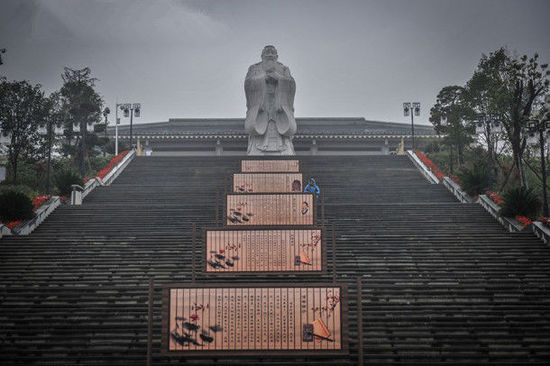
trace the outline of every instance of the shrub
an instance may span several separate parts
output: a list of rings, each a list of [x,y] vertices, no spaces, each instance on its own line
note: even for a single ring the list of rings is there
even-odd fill
[[[30,219],[34,216],[33,209],[33,205],[31,199],[21,192],[11,191],[3,191],[0,195],[0,221],[7,223],[13,221]]]
[[[0,184],[0,194],[3,192],[8,191],[12,191],[19,192],[25,195],[30,199],[31,199],[39,195],[38,191],[37,191],[30,187],[26,185],[18,184],[20,185],[6,184],[3,182],[1,183]]]
[[[37,169],[37,165],[35,163],[28,161],[22,160],[18,162],[17,175],[17,181],[15,184],[13,181],[13,173],[12,169],[11,164],[6,164],[6,182],[9,182],[11,184],[22,185],[26,185],[30,187],[36,187],[39,182],[40,169]]]
[[[129,142],[124,142],[126,141],[119,140],[118,147],[118,152],[120,153],[121,151],[130,150],[130,146]],[[107,153],[113,155],[115,154],[115,143],[114,139],[110,139],[106,146],[107,146]]]
[[[459,177],[462,182],[462,189],[470,195],[473,196],[477,196],[489,188],[489,171],[485,166],[480,164],[476,164],[472,169],[463,168],[460,172]]]
[[[541,206],[541,202],[532,189],[526,189],[524,186],[519,188],[515,188],[508,191],[503,195],[504,202],[501,215],[507,217],[523,216],[528,217],[535,217],[539,211]]]
[[[62,170],[57,172],[54,178],[58,191],[61,196],[66,196],[70,194],[72,190],[71,185],[79,185],[83,186],[83,181],[80,175],[70,170]]]
[[[424,149],[423,149],[426,154],[436,153],[441,151],[441,146],[439,142],[440,141],[432,140],[434,141],[429,141],[426,145]]]
[[[100,170],[104,168],[114,156],[108,156],[106,157],[98,156],[90,158],[90,166],[92,171],[95,172]]]

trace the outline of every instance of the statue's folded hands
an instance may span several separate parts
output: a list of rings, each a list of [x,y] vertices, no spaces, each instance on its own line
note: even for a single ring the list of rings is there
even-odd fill
[[[276,74],[275,76],[274,73],[270,73],[266,75],[266,82],[269,83],[277,83],[279,78]]]

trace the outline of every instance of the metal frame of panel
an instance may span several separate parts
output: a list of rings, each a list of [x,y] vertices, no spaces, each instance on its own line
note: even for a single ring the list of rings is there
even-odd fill
[[[163,287],[162,294],[162,320],[161,353],[166,356],[205,357],[236,356],[261,356],[266,355],[289,356],[295,356],[299,355],[308,356],[335,355],[345,355],[349,353],[348,325],[348,303],[347,299],[348,293],[346,284],[338,283],[278,283],[252,283],[244,285],[237,285],[226,283],[192,284],[168,284]],[[340,290],[340,349],[320,349],[322,348],[307,349],[267,349],[263,347],[264,338],[262,341],[262,347],[258,348],[238,350],[231,349],[227,350],[212,349],[206,350],[182,350],[169,350],[171,326],[170,312],[172,308],[170,292],[171,289],[257,289],[274,289],[321,288],[325,289],[337,286]],[[295,304],[299,310],[298,300]],[[228,321],[230,323],[237,320],[233,319]],[[265,321],[262,317],[261,322]],[[313,339],[312,343],[317,341]]]
[[[316,274],[323,274],[327,273],[327,233],[325,227],[305,226],[294,226],[290,227],[286,226],[264,226],[255,226],[251,227],[243,226],[216,228],[202,228],[202,237],[201,256],[203,263],[201,267],[202,273],[206,275],[223,276],[248,275],[257,273],[264,275],[272,275],[293,274],[297,275]],[[213,271],[207,271],[207,236],[207,231],[255,231],[258,230],[321,230],[321,270],[311,271],[237,271],[229,271],[225,272],[221,271],[217,272]]]
[[[248,193],[303,193],[304,186],[303,181],[303,173],[299,172],[276,172],[274,173],[233,173],[231,177],[231,193],[245,194]],[[241,191],[235,191],[236,183],[235,181],[236,175],[251,176],[256,175],[260,176],[269,175],[300,175],[299,183],[300,181],[300,190],[298,191],[255,191],[249,192]]]
[[[232,193],[227,193],[225,199],[222,209],[222,219],[224,227],[247,227],[252,228],[260,226],[272,225],[275,226],[288,226],[292,227],[299,226],[312,226],[316,225],[317,221],[318,209],[319,204],[318,201],[313,193],[298,193],[290,192],[288,193],[248,193],[244,194]],[[248,195],[262,195],[266,196],[275,195],[286,195],[290,196],[295,195],[307,195],[311,196],[311,202],[313,203],[309,209],[314,211],[310,214],[312,214],[312,223],[310,224],[301,223],[291,224],[293,223],[285,224],[264,224],[266,223],[254,224],[230,225],[227,223],[228,219],[228,214],[227,209],[229,196],[244,197]]]
[[[294,173],[298,173],[302,170],[300,170],[301,161],[295,157],[290,157],[286,159],[279,158],[279,157],[275,158],[272,156],[264,156],[266,157],[245,159],[241,160],[240,172],[245,173],[273,173],[277,172]],[[296,171],[292,170],[268,170],[246,171],[243,169],[245,162],[250,162],[252,161],[296,161],[298,162]]]

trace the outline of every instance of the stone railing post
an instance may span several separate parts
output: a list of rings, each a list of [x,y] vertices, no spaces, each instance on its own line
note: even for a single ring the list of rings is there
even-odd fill
[[[84,188],[79,185],[72,185],[71,188],[72,188],[71,195],[71,205],[81,205],[82,203],[82,193],[84,189]]]

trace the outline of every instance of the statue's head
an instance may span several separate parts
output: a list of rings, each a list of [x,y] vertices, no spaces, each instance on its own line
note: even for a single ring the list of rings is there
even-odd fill
[[[277,61],[278,57],[277,51],[275,47],[272,45],[268,45],[264,47],[264,48],[261,55],[262,61]]]

